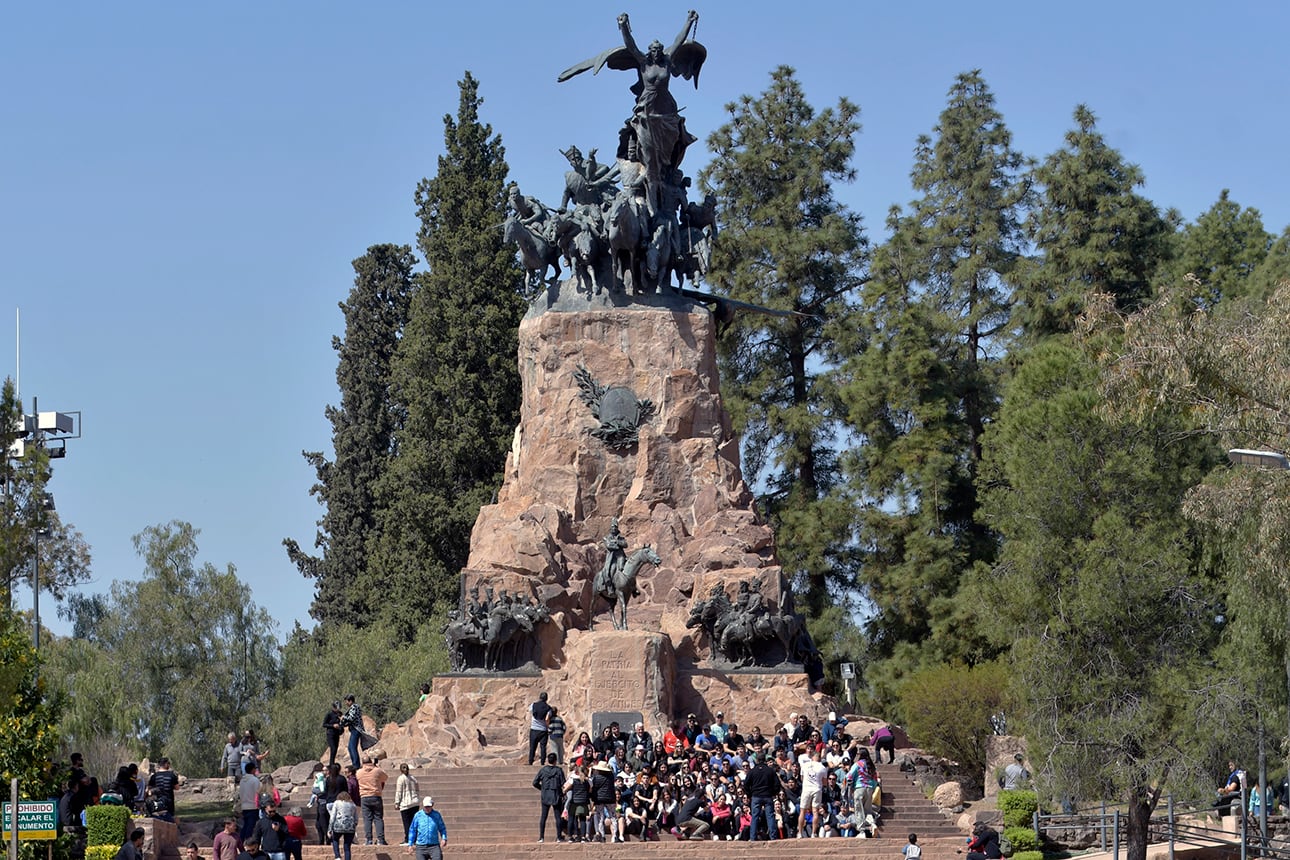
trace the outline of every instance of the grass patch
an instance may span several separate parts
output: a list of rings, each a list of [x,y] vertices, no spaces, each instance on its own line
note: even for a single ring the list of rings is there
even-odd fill
[[[176,802],[176,817],[184,822],[211,821],[221,821],[225,818],[232,816],[232,801],[226,800],[203,798],[194,798]]]

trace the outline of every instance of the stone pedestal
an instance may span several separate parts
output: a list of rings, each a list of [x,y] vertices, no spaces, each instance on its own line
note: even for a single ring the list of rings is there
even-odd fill
[[[758,516],[739,464],[739,444],[720,398],[713,317],[705,307],[670,293],[634,300],[618,294],[575,302],[572,287],[557,306],[532,310],[519,327],[519,367],[523,385],[521,415],[496,503],[482,508],[472,533],[469,561],[462,573],[462,609],[468,611],[470,589],[478,587],[482,603],[490,589],[519,605],[541,604],[550,614],[527,640],[537,668],[503,677],[466,673],[435,678],[431,695],[410,722],[384,728],[380,745],[394,759],[431,757],[473,764],[526,751],[530,705],[543,690],[567,722],[570,745],[582,730],[592,731],[593,713],[640,712],[648,729],[659,738],[671,722],[692,713],[709,723],[719,709],[746,731],[759,724],[767,736],[792,712],[806,713],[818,724],[837,704],[814,693],[799,666],[730,672],[713,665],[704,628],[686,626],[692,608],[719,588],[734,602],[741,582],[755,585],[769,614],[789,612],[791,604],[771,528]],[[641,568],[623,632],[611,628],[608,603],[593,592],[593,579],[605,562],[604,537],[616,517],[629,553],[648,544],[661,561]],[[587,401],[589,386],[595,398],[609,388],[618,407],[648,401],[635,444],[610,446],[590,431],[605,429]]]
[[[567,658],[562,645],[568,631],[608,624],[608,604],[594,595],[590,583],[606,557],[602,541],[616,517],[630,549],[650,544],[663,560],[659,566],[643,568],[628,614],[630,628],[667,633],[679,655],[697,654],[684,623],[693,596],[722,584],[733,599],[740,580],[757,581],[768,606],[779,607],[784,586],[770,527],[760,520],[740,470],[738,443],[720,398],[713,322],[707,309],[675,296],[665,303],[624,307],[589,306],[577,311],[550,311],[524,319],[519,330],[519,363],[523,386],[522,412],[497,503],[483,507],[473,529],[469,562],[463,573],[463,594],[476,585],[548,605],[554,618],[543,636],[542,669],[559,668]],[[589,433],[599,425],[577,380],[580,367],[601,386],[626,388],[654,405],[655,413],[639,427],[639,443],[623,449],[610,448]]]

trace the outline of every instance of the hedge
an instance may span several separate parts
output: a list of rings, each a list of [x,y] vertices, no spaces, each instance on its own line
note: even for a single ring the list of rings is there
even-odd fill
[[[1034,850],[1020,851],[1015,852],[1011,860],[1043,860],[1044,856],[1042,851]]]
[[[94,805],[86,808],[87,846],[111,846],[114,850],[120,848],[126,840],[127,829],[131,820],[131,811],[124,806],[108,805]]]
[[[1033,852],[1039,850],[1039,840],[1032,828],[1026,827],[1009,827],[1005,829],[1004,834],[1011,843],[1014,851],[1013,860],[1019,855],[1028,852]]]
[[[1005,828],[1024,827],[1029,828],[1033,826],[1033,816],[1038,808],[1037,794],[1033,791],[1021,790],[1004,790],[999,793],[997,803],[998,809],[1002,812]],[[1018,851],[1022,850],[1020,846],[1016,846]]]
[[[95,845],[85,847],[85,860],[114,860],[116,853],[120,850],[120,846],[100,845]]]

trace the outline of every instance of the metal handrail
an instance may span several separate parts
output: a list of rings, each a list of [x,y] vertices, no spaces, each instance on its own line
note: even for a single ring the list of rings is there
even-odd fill
[[[1239,798],[1232,798],[1232,813],[1242,822],[1237,834],[1189,819],[1194,815],[1212,815],[1215,810],[1214,806],[1202,803],[1178,802],[1169,794],[1163,813],[1158,809],[1148,822],[1148,840],[1153,843],[1167,842],[1169,846],[1169,860],[1174,860],[1174,849],[1176,844],[1202,846],[1221,842],[1240,846],[1240,860],[1247,860],[1251,856],[1281,860],[1290,860],[1290,848],[1277,848],[1256,829],[1252,831],[1247,813],[1247,795],[1244,790]],[[1108,809],[1104,800],[1099,811],[1067,813],[1033,813],[1032,826],[1038,838],[1048,829],[1097,827],[1101,853],[1111,852],[1115,860],[1120,860],[1120,845],[1125,842],[1124,829],[1121,824],[1123,813],[1119,808]]]

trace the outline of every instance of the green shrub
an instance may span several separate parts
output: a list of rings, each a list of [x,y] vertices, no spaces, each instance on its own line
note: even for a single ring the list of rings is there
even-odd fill
[[[114,860],[115,854],[120,850],[120,846],[101,845],[86,846],[85,853],[85,860]]]
[[[1022,851],[1018,850],[1014,854],[1011,860],[1043,860],[1044,856],[1042,851],[1032,850]]]
[[[1032,828],[1020,827],[1007,827],[1003,833],[1012,844],[1014,851],[1013,859],[1025,853],[1030,852],[1043,853],[1038,851],[1039,847],[1039,840]]]
[[[106,805],[97,805],[86,807],[87,846],[111,846],[115,850],[124,844],[131,816],[130,810],[124,806]]]
[[[1021,827],[1033,827],[1033,815],[1038,809],[1037,795],[1034,791],[1018,790],[1004,790],[999,793],[997,802],[998,808],[1003,814],[1004,824],[1006,828]],[[1022,850],[1020,846],[1016,846],[1018,851]]]

